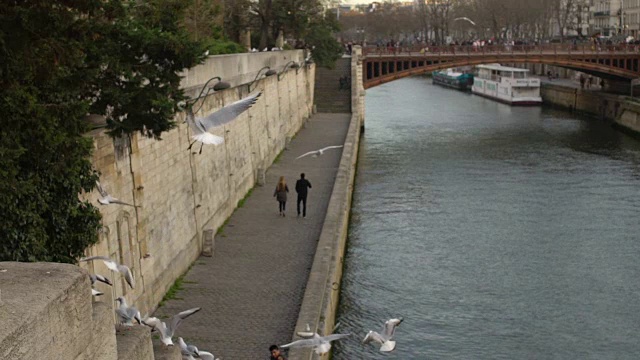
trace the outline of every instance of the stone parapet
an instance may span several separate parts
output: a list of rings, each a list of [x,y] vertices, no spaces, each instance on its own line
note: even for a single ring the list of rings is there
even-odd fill
[[[4,360],[41,359],[86,359],[117,360],[113,319],[113,314],[109,308],[100,304],[93,306],[88,274],[77,266],[66,264],[0,262],[0,288],[1,292],[0,307],[0,358]]]
[[[118,360],[154,360],[154,353],[150,335],[151,330],[149,327],[141,325],[127,326],[118,325],[116,329],[117,348]]]
[[[343,265],[348,233],[349,219],[354,186],[361,130],[364,125],[364,90],[362,86],[362,68],[359,56],[361,50],[358,45],[353,51],[354,55],[352,63],[352,100],[352,116],[348,132],[345,141],[341,160],[317,247],[296,326],[296,331],[303,331],[308,323],[312,329],[317,329],[319,334],[330,334],[335,325],[335,317],[337,312]],[[329,359],[329,353],[320,357],[308,348],[293,348],[289,353],[289,360]],[[293,340],[298,339],[294,333]]]

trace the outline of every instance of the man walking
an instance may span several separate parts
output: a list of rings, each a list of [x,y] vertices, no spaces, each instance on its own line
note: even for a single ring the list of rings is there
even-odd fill
[[[312,187],[309,181],[305,179],[305,174],[301,172],[300,179],[296,183],[295,189],[298,195],[297,200],[297,215],[300,216],[300,203],[303,202],[303,217],[306,217],[306,206],[308,189]]]

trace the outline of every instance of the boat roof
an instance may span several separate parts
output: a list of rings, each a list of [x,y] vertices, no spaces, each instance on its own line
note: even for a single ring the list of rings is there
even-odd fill
[[[503,66],[499,64],[487,64],[485,65],[478,65],[477,68],[484,69],[500,71],[524,72],[529,72],[529,70],[527,69],[518,68],[510,67]]]

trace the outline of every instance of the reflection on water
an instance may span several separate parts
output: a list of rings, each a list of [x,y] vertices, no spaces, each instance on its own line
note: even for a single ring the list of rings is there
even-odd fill
[[[390,358],[401,359],[637,359],[640,353],[640,290],[640,248],[638,212],[640,208],[640,144],[599,121],[579,119],[568,113],[538,108],[513,108],[482,98],[434,86],[420,77],[393,82],[367,91],[366,132],[362,140],[349,243],[340,306],[341,332],[351,332],[356,336],[335,345],[334,359]],[[359,344],[368,330],[379,330],[386,318],[403,316],[405,320],[396,332],[397,348],[392,354],[379,354],[377,346]]]

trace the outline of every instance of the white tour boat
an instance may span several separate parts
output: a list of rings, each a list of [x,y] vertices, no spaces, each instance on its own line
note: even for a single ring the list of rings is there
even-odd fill
[[[513,105],[538,105],[542,103],[542,99],[540,96],[540,80],[537,78],[530,78],[526,76],[529,70],[520,68],[506,67],[499,64],[477,65],[477,74],[474,78],[472,89],[473,93]]]

